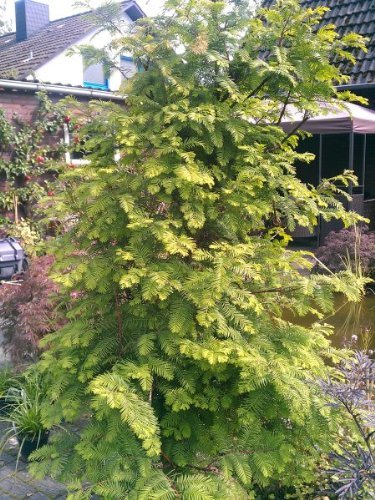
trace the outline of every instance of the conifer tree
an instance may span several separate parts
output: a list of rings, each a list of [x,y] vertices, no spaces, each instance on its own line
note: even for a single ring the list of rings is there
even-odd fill
[[[94,492],[104,498],[155,499],[232,499],[252,498],[254,488],[261,490],[275,484],[285,488],[313,479],[314,464],[334,440],[339,420],[320,400],[313,377],[324,377],[326,361],[341,355],[329,345],[330,328],[318,321],[308,329],[282,316],[287,309],[297,317],[311,312],[319,317],[332,308],[333,292],[341,292],[354,301],[360,297],[363,282],[347,269],[335,275],[300,273],[311,265],[305,254],[288,250],[289,234],[297,224],[312,228],[320,219],[340,218],[349,226],[358,216],[346,212],[336,197],[346,192],[337,186],[355,181],[350,171],[317,187],[303,184],[295,175],[295,160],[311,160],[311,155],[296,153],[299,132],[285,133],[279,125],[289,103],[309,117],[318,111],[320,103],[353,98],[349,94],[339,95],[333,85],[346,80],[330,62],[331,56],[351,58],[347,48],[363,46],[359,37],[350,34],[340,39],[332,25],[317,29],[325,8],[301,10],[296,0],[278,1],[273,9],[259,11],[256,18],[244,14],[245,1],[168,0],[168,12],[158,18],[141,20],[130,34],[118,41],[125,52],[130,52],[141,71],[126,85],[127,109],[109,105],[91,104],[92,120],[82,132],[90,137],[85,147],[91,151],[89,165],[65,172],[66,189],[53,209],[72,222],[69,230],[58,238],[55,251],[58,264],[55,275],[65,293],[70,310],[68,324],[45,340],[48,350],[38,365],[49,386],[49,403],[43,410],[47,426],[79,421],[80,433],[57,432],[49,445],[36,452],[32,471],[40,475],[49,474],[71,485],[74,498],[88,498]],[[114,151],[120,151],[120,160],[114,161]]]
[[[8,18],[7,20],[7,0],[4,0],[2,4],[1,6],[0,4],[0,35],[4,34],[10,31],[11,31],[11,26],[9,20]]]

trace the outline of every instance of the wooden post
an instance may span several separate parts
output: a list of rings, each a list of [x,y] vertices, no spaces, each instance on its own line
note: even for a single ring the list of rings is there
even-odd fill
[[[18,205],[18,196],[14,194],[14,205],[15,221],[16,226],[19,222]]]

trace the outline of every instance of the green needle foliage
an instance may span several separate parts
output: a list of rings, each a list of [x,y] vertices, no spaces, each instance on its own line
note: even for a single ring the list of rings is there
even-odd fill
[[[311,379],[325,376],[325,361],[341,355],[330,347],[328,327],[318,323],[307,329],[282,318],[287,309],[297,315],[330,311],[334,291],[357,301],[364,283],[347,269],[335,275],[300,273],[310,265],[304,253],[287,250],[288,233],[297,223],[311,228],[319,219],[341,218],[349,226],[359,217],[345,211],[335,197],[344,194],[337,186],[355,182],[350,171],[315,188],[296,179],[294,161],[311,157],[295,152],[299,134],[286,134],[278,125],[289,102],[308,116],[319,110],[319,102],[336,102],[339,97],[333,85],[345,80],[329,62],[331,56],[350,57],[345,49],[363,44],[354,34],[340,40],[331,25],[314,32],[325,9],[302,11],[295,0],[278,1],[274,9],[259,12],[257,18],[247,17],[244,1],[169,0],[169,12],[159,18],[140,21],[134,32],[118,41],[142,69],[127,85],[127,108],[91,104],[91,122],[81,134],[91,136],[85,147],[91,151],[90,165],[67,171],[63,179],[67,189],[58,199],[53,212],[71,223],[69,230],[58,239],[56,276],[70,303],[69,323],[44,341],[49,348],[38,365],[48,383],[51,404],[44,408],[45,423],[49,428],[62,422],[79,422],[81,432],[56,434],[49,445],[34,453],[33,471],[40,475],[48,473],[71,485],[73,498],[88,498],[93,491],[104,498],[155,499],[196,499],[251,498],[253,489],[286,488],[314,480],[314,466],[335,438],[338,421],[321,400]],[[114,151],[119,150],[122,158],[115,162]]]
[[[7,13],[7,0],[3,0],[2,5],[0,7],[0,36],[7,33],[11,31],[11,24],[9,20],[6,15]]]

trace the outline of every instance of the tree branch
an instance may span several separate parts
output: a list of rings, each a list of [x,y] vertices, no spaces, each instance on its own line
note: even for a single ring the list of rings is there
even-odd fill
[[[245,102],[252,97],[256,95],[259,91],[272,77],[272,75],[268,75],[259,85],[249,94],[248,94],[242,102]],[[233,108],[237,103],[238,102],[233,102],[230,107]]]
[[[287,96],[284,102],[282,110],[278,120],[276,124],[279,126],[284,116],[287,106],[289,103],[289,99],[291,94],[291,90],[289,89]]]
[[[286,288],[280,287],[278,288],[273,288],[262,290],[260,290],[250,291],[251,294],[259,294],[268,293],[285,292],[296,291],[300,289],[300,287]]]
[[[120,303],[118,293],[116,289],[115,292],[115,312],[117,323],[117,336],[119,348],[119,355],[121,356],[123,352],[123,320],[122,316]]]

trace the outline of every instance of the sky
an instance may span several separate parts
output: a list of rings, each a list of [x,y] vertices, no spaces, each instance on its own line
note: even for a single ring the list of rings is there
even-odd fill
[[[51,20],[69,16],[80,11],[73,7],[76,0],[37,0],[50,5],[50,16]],[[165,0],[137,0],[139,4],[148,15],[153,15],[157,14]],[[13,20],[14,16],[14,4],[16,0],[0,0],[0,3],[7,2],[7,7],[8,17]],[[93,6],[102,4],[102,0],[93,0],[92,2]]]

